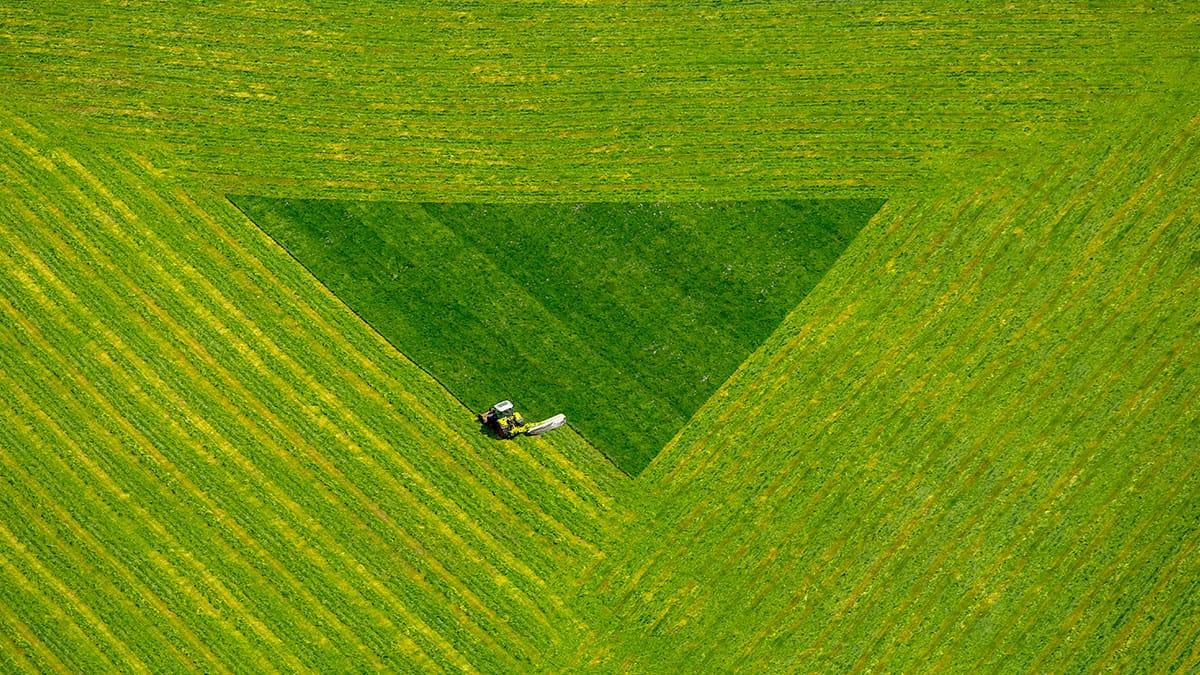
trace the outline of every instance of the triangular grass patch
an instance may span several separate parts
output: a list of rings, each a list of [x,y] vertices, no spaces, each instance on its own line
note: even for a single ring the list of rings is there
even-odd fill
[[[431,373],[467,405],[477,411],[508,397],[533,420],[563,411],[571,424],[627,473],[635,476],[814,286],[882,203],[878,200],[765,201],[693,203],[492,204],[353,202],[233,196],[229,199],[391,343]]]

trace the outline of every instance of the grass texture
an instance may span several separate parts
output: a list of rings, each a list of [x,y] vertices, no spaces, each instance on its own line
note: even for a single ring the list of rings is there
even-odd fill
[[[1200,653],[1200,123],[1199,18],[1192,3],[1061,2],[693,3],[292,3],[0,3],[0,585],[0,670],[7,672],[857,672],[1070,671],[1195,672]],[[503,444],[482,436],[462,402],[387,341],[224,197],[229,195],[446,205],[447,211],[549,204],[887,200],[806,296],[712,394],[635,480],[627,478],[571,428]]]

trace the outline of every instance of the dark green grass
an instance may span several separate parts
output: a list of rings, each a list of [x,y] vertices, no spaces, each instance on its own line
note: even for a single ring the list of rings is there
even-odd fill
[[[721,202],[693,204],[422,204],[283,199],[237,196],[230,199],[387,339],[440,380],[468,406],[479,411],[500,399],[511,398],[534,419],[564,411],[574,426],[629,474],[638,474],[699,407],[815,285],[882,202],[875,200]]]

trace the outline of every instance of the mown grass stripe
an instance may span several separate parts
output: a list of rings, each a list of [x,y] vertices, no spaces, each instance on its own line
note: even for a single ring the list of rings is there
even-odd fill
[[[59,425],[32,400],[28,399],[30,409],[38,414],[43,424],[47,425],[61,445],[72,450],[73,457],[89,470],[93,477],[99,479],[119,501],[127,504],[135,511],[136,521],[150,527],[156,534],[170,544],[172,550],[184,550],[183,546],[173,537],[161,522],[136,500],[127,501],[130,495],[116,484],[110,476],[80,447],[73,441]],[[201,576],[209,581],[210,587],[219,594],[224,602],[233,609],[240,618],[247,621],[259,636],[274,644],[280,641],[239,602],[210,574],[200,567]],[[132,437],[138,438],[139,434],[106,399],[81,376],[75,376],[72,381],[90,400],[100,404],[110,419],[120,420],[124,431],[132,433]],[[39,354],[50,356],[57,354],[55,348],[40,338],[40,332],[30,324],[24,324],[24,334],[40,344]],[[91,416],[86,408],[74,405],[70,419],[85,420],[95,438],[103,438],[107,435],[90,422]],[[6,301],[3,308],[18,322],[23,322],[23,318],[15,314],[15,308]],[[156,459],[161,466],[170,469],[171,464],[160,456]],[[145,450],[152,447],[147,439],[141,438],[140,448]],[[45,370],[41,375],[51,382],[57,376]],[[59,394],[60,403],[72,403],[72,397]],[[213,508],[208,511],[221,517],[221,510]],[[70,371],[74,364],[64,361],[63,365]]]
[[[23,647],[7,632],[12,630],[20,635],[21,643],[39,651],[38,656],[43,656],[42,652],[46,652],[45,645],[38,641],[26,625],[19,623],[13,615],[0,603],[0,670],[7,672],[33,672],[36,668]],[[48,663],[43,662],[42,670],[48,669]],[[65,670],[65,666],[58,662],[59,670]]]
[[[212,504],[210,502],[208,506],[210,511],[214,511],[219,514],[221,513],[220,509],[214,509]],[[254,541],[248,537],[244,531],[241,534],[243,538],[249,541]],[[169,467],[170,463],[165,461],[165,459],[160,458],[160,462],[165,465]],[[79,383],[86,389],[88,388],[86,382]],[[188,483],[187,479],[182,480],[186,486]],[[210,575],[209,577],[210,581],[214,580]],[[233,603],[235,607],[239,605],[237,603]],[[227,602],[230,596],[226,595]],[[48,353],[54,353],[51,349]],[[86,416],[83,418],[86,419]],[[177,476],[178,478],[178,473]],[[193,489],[194,491],[194,486]],[[243,610],[244,612],[244,607]]]
[[[28,666],[27,671],[35,670],[33,658],[39,663],[37,669],[42,670],[50,669],[56,672],[66,672],[71,669],[57,656],[54,643],[49,644],[39,636],[39,627],[35,619],[29,614],[40,615],[45,618],[53,615],[49,608],[40,612],[30,611],[29,605],[16,596],[18,589],[26,594],[33,593],[31,581],[15,567],[5,554],[5,550],[0,550],[0,568],[9,579],[0,589],[0,597],[5,598],[0,604],[0,634],[7,645],[6,652],[19,662]],[[76,632],[83,636],[77,625],[72,623],[68,626],[59,624],[47,633],[61,639],[64,633]],[[82,658],[81,650],[95,649],[95,645],[83,640],[83,648],[74,654],[76,658]],[[60,608],[49,605],[58,614],[63,614]],[[25,611],[18,614],[18,607]]]
[[[349,591],[351,597],[357,597],[359,606],[368,612],[376,615],[376,619],[386,626],[391,624],[384,616],[375,612],[353,588],[343,584],[342,591]],[[151,451],[151,455],[156,455],[159,463],[165,466],[171,466],[171,462],[157,453],[153,448],[153,443],[141,436],[135,429],[135,437],[140,437],[145,448]],[[138,386],[130,386],[129,390],[134,392],[135,397],[138,397],[143,406],[154,410],[155,405]],[[116,335],[104,327],[103,331],[108,333],[110,341],[114,339],[118,341],[116,352],[130,358],[136,358],[130,350],[122,348]],[[190,494],[199,492],[196,486],[188,479],[184,478],[180,481]],[[38,258],[30,250],[20,251],[22,260],[37,262]],[[90,313],[75,299],[72,303],[86,318]],[[69,299],[72,295],[69,290],[64,287],[57,289]],[[280,641],[278,637],[268,632],[269,640],[277,645]],[[322,569],[327,568],[327,563],[317,556],[318,567]],[[87,319],[95,325],[99,326],[98,320],[94,316]],[[135,368],[144,372],[147,367],[143,362]],[[259,631],[269,630],[261,624],[254,624]],[[170,416],[160,411],[160,415],[166,420],[171,420]],[[413,621],[414,625],[421,626],[428,630],[423,623]],[[293,531],[288,539],[297,540],[296,535]],[[120,376],[120,370],[114,370],[113,372]],[[410,654],[410,656],[420,653],[415,651]],[[293,667],[299,667],[299,663],[294,663]],[[290,656],[287,652],[283,652],[285,656]],[[407,612],[400,610],[403,615]],[[48,268],[44,271],[49,274]],[[175,427],[177,433],[179,428]],[[310,555],[314,552],[309,551]]]
[[[1138,467],[1143,474],[1142,480],[1158,485],[1162,483],[1163,468],[1173,457],[1168,453],[1160,453],[1148,468]],[[1143,557],[1150,554],[1150,549],[1139,546],[1135,552],[1125,549],[1120,550],[1113,562],[1109,564],[1107,571],[1111,572],[1119,568],[1126,569],[1138,569],[1141,565],[1133,564],[1118,564],[1122,556],[1133,555]],[[1181,474],[1163,498],[1164,501],[1172,499],[1183,485],[1191,484],[1189,478],[1197,466],[1194,462],[1187,472]],[[1128,488],[1116,484],[1107,499],[1100,500],[1104,503],[1113,503],[1117,494],[1136,488],[1136,483]],[[1193,342],[1186,336],[1161,360],[1166,361],[1176,358],[1174,353]],[[1187,410],[1182,410],[1177,413],[1160,407],[1149,409],[1162,416],[1186,416]],[[1072,624],[1080,619],[1088,598],[1074,604],[1080,609],[1073,613],[1068,619]],[[1124,417],[1126,433],[1141,421],[1139,417],[1128,415]],[[1140,528],[1165,527],[1165,524],[1147,521],[1140,524]],[[1093,586],[1089,596],[1099,593],[1103,593],[1107,590]],[[1159,397],[1165,394],[1165,390],[1159,389],[1154,394]],[[1156,447],[1159,443],[1151,443],[1151,447]],[[1160,437],[1165,435],[1165,431],[1160,431]],[[1121,437],[1117,436],[1113,442],[1119,441]],[[1074,627],[1069,625],[1064,627],[1069,630]],[[1159,540],[1155,536],[1148,540]],[[1134,536],[1133,541],[1140,539]],[[1186,403],[1193,403],[1194,399]],[[1195,361],[1194,355],[1191,361]]]
[[[125,593],[112,578],[114,570],[121,570],[122,566],[102,557],[99,564],[87,553],[96,554],[96,549],[84,537],[84,532],[79,523],[58,513],[57,521],[48,521],[41,512],[42,504],[54,504],[54,499],[24,472],[16,471],[13,475],[26,479],[19,495],[15,491],[0,497],[11,514],[24,516],[20,528],[27,536],[27,545],[44,554],[43,561],[48,569],[52,566],[63,586],[71,587],[80,599],[90,596],[96,598],[95,612],[111,626],[111,630],[128,640],[129,623],[148,623],[149,614],[138,605],[140,600],[146,600],[154,611],[177,631],[182,628],[183,645],[177,644],[181,639],[158,627],[135,631],[134,649],[144,652],[147,657],[169,656],[172,661],[182,663],[192,662],[189,651],[207,652],[206,647],[189,628],[183,627],[177,615],[170,611],[163,599],[142,584],[133,584],[135,593]],[[87,542],[87,549],[80,549],[76,544],[56,534],[55,525],[65,526],[76,539]],[[68,574],[77,570],[86,570],[92,574],[91,583],[82,583]],[[4,461],[13,470],[13,459],[5,454]]]
[[[743,408],[750,403],[752,394],[757,401],[770,399],[773,393],[752,388],[746,389],[738,399],[729,400],[727,392],[731,382],[739,381],[745,368],[756,358],[753,354],[714,395],[712,400],[721,402],[723,409],[712,426],[710,435],[716,435],[716,429],[725,430],[733,414],[745,414]],[[663,477],[664,485],[689,482],[703,475],[706,481],[713,470],[713,461],[725,454],[725,449],[736,443],[732,435],[726,436],[722,433],[724,440],[708,457],[709,461],[703,464],[688,462],[686,472],[679,471],[685,465],[677,464]],[[835,319],[824,323],[822,332],[809,336],[810,325],[802,326],[791,344],[811,340],[826,342],[834,331],[851,317],[858,303],[854,301],[848,303]],[[771,358],[763,368],[768,371],[776,368],[786,357],[790,344],[781,348],[777,348]],[[874,218],[864,229],[864,233],[877,226]],[[705,413],[705,407],[697,415],[697,419]],[[815,396],[809,404],[816,404]],[[767,348],[763,346],[756,354]]]
[[[105,622],[90,605],[82,600],[79,595],[54,574],[50,569],[13,534],[5,523],[0,523],[0,539],[11,554],[27,565],[32,573],[53,592],[55,598],[61,598],[58,602],[50,601],[51,606],[65,606],[81,616],[87,626],[75,624],[76,628],[88,636],[86,641],[90,642],[98,638],[111,648],[119,658],[118,662],[110,662],[110,666],[117,668],[117,663],[132,670],[136,672],[150,672],[150,668],[132,650],[126,642],[117,637]],[[0,553],[5,567],[11,569],[7,557]],[[28,589],[30,585],[28,580],[20,585]]]
[[[1031,509],[1032,517],[1013,535],[1013,542],[1003,551],[995,556],[993,567],[985,574],[980,576],[980,581],[969,595],[962,596],[956,609],[948,613],[947,623],[942,626],[943,631],[961,631],[962,627],[969,627],[987,609],[980,596],[992,588],[1005,588],[1022,574],[1024,561],[1017,553],[1018,547],[1025,543],[1036,530],[1045,529],[1045,523],[1035,515],[1046,512],[1056,498],[1053,489],[1047,493],[1044,503]],[[1093,521],[1089,528],[1075,533],[1075,539],[1082,541],[1090,541],[1093,548],[1102,540],[1105,529],[1105,519]],[[1078,472],[1068,472],[1060,478],[1057,485],[1066,485]],[[1010,571],[1002,580],[998,574],[1004,566],[1010,566]],[[1099,501],[1112,504],[1114,494]],[[1088,559],[1088,554],[1085,550],[1076,559]],[[1003,633],[996,633],[995,641],[1002,640]],[[983,541],[970,548],[977,551]],[[969,606],[970,610],[964,617],[964,611]],[[1113,491],[1119,491],[1123,487],[1117,486]],[[1051,566],[1045,574],[1050,574]],[[1107,522],[1111,527],[1111,518]]]
[[[255,481],[267,485],[271,482],[265,478],[262,474],[257,472],[257,470],[243,466],[243,468],[255,476]],[[267,439],[260,438],[261,441],[268,443],[268,447],[273,447],[277,452],[282,453],[283,449],[273,445],[273,443]],[[482,638],[484,642],[488,642],[489,639],[486,633],[478,632],[477,634]],[[297,522],[304,522],[308,519],[301,514],[297,516]],[[202,425],[201,431],[212,434],[212,429],[204,429]],[[418,582],[422,581],[421,577],[418,575],[412,575]],[[278,493],[274,495],[275,500],[283,499]],[[410,539],[410,545],[415,545],[415,540]],[[175,355],[176,359],[182,356],[180,355]],[[171,395],[168,396],[171,398],[178,398]],[[226,448],[229,453],[233,451],[227,448]],[[414,546],[414,548],[421,548],[418,546]],[[199,422],[203,425],[203,421]],[[252,398],[248,400],[253,400]],[[220,444],[219,439],[218,442]]]
[[[772,361],[771,368],[777,368],[779,362],[784,356],[784,351],[789,348],[784,346]],[[795,345],[799,344],[801,340],[804,336],[802,331],[790,344]],[[883,375],[882,371],[877,371],[869,375],[868,378],[878,378]],[[881,366],[892,361],[892,359],[885,358],[881,358],[878,362]],[[912,337],[897,340],[897,344],[904,344]],[[915,335],[920,328],[920,326],[910,331],[909,336]],[[749,390],[757,393],[762,391],[762,387],[756,387]],[[786,378],[781,377],[776,382],[777,385],[786,381]],[[901,248],[912,248],[903,245]],[[993,232],[998,232],[999,228],[993,230]],[[719,456],[715,452],[713,457]],[[943,230],[944,235],[947,231]],[[814,399],[811,403],[815,403]]]
[[[1195,152],[1162,159],[1178,128],[1195,135],[1194,16],[1186,7],[1028,3],[981,12],[967,5],[934,11],[894,0],[870,7],[656,6],[622,14],[617,4],[416,8],[210,4],[182,11],[155,5],[0,8],[8,101],[0,125],[0,161],[30,179],[17,198],[58,203],[62,219],[31,205],[59,235],[73,222],[130,275],[117,283],[44,242],[77,246],[71,235],[41,237],[1,195],[0,216],[47,264],[151,370],[138,372],[49,287],[29,290],[0,272],[15,311],[0,312],[0,324],[41,326],[54,348],[45,357],[13,327],[21,352],[3,362],[44,408],[18,419],[59,443],[38,415],[49,414],[78,447],[37,449],[71,459],[82,448],[125,489],[149,489],[144,505],[178,541],[211,513],[161,469],[127,464],[137,447],[108,410],[119,410],[200,486],[248,484],[214,503],[246,528],[195,529],[221,540],[205,563],[250,608],[279,599],[267,622],[311,669],[372,664],[314,657],[307,630],[280,626],[303,610],[336,649],[355,649],[308,587],[348,572],[337,560],[323,578],[270,527],[276,517],[304,536],[308,516],[408,602],[372,549],[390,536],[337,482],[308,491],[321,469],[298,452],[276,462],[263,437],[286,449],[294,437],[320,452],[352,439],[378,460],[369,470],[330,458],[393,518],[421,519],[372,477],[398,452],[552,588],[589,581],[563,600],[598,631],[546,650],[549,665],[610,670],[1028,670],[1045,643],[1064,638],[1040,666],[1051,671],[1104,667],[1188,672],[1200,664],[1192,493],[1174,482],[1194,469],[1196,332],[1194,261]],[[741,387],[765,387],[758,399],[733,386],[668,447],[662,462],[629,491],[594,471],[617,516],[542,451],[587,464],[577,445],[555,436],[521,447],[544,470],[474,439],[460,409],[291,270],[220,203],[221,191],[301,197],[547,200],[890,195],[892,234],[877,228],[739,377]],[[15,556],[7,557],[0,577],[35,579],[31,592],[0,584],[0,625],[9,606],[67,670],[117,670],[122,659],[101,639],[86,645],[87,623]],[[124,242],[103,234],[28,147],[120,221],[123,217],[47,150],[63,144],[143,221]],[[210,432],[236,448],[303,509],[287,512],[235,465],[210,473],[184,442],[206,443]],[[138,236],[143,225],[215,284],[254,324],[241,324]],[[349,425],[340,438],[285,400],[295,391],[333,423],[346,408],[393,448],[377,452]],[[329,408],[259,342],[256,325],[341,402]],[[292,389],[283,393],[213,331],[220,326],[240,335]],[[189,351],[191,339],[276,418],[238,409],[223,374]],[[164,169],[152,181],[113,177],[130,149]],[[187,192],[228,229],[237,254],[171,194]],[[861,576],[899,533],[916,522],[907,542],[864,588]],[[456,575],[479,569],[451,555],[455,544],[431,533],[431,552]],[[538,476],[547,470],[608,521],[601,527]],[[468,580],[519,626],[537,626],[521,605]],[[926,246],[973,192],[987,206],[964,212],[939,251]],[[199,414],[209,428],[149,429],[163,414]],[[158,396],[150,377],[180,397],[152,408],[122,388],[132,385]],[[482,556],[491,552],[437,503],[429,505]],[[537,514],[537,508],[605,555],[599,562]],[[770,356],[804,327],[805,341],[763,375]],[[382,405],[369,388],[392,400],[405,390],[429,410]],[[210,591],[203,590],[254,644],[267,644]],[[427,418],[442,418],[476,456],[461,453]],[[121,509],[109,487],[80,463],[76,474]],[[530,581],[513,576],[554,622],[561,617]],[[203,589],[185,552],[157,549]],[[1107,233],[1103,226],[1143,184],[1149,188]],[[261,257],[275,276],[239,276],[247,261]],[[1146,489],[1099,505],[1123,479]],[[180,283],[140,271],[146,252]],[[836,626],[827,617],[854,589],[859,597]],[[961,601],[964,628],[937,633]],[[192,318],[190,302],[208,307],[223,324]],[[855,301],[854,310],[832,334],[820,329]],[[37,379],[63,384],[65,401],[57,403]],[[1032,186],[1060,164],[1071,179]],[[1019,529],[1051,493],[1050,513]],[[792,416],[795,426],[764,429],[773,416]],[[1005,233],[991,231],[1021,198]],[[147,205],[162,196],[183,218]],[[804,652],[818,632],[829,635],[819,651]],[[328,350],[305,355],[310,340],[327,340]],[[390,415],[413,415],[406,430],[393,425]],[[460,474],[476,475],[476,484],[459,492]],[[185,369],[158,362],[185,353]],[[620,599],[619,613],[589,613]],[[496,472],[524,493],[509,496]],[[88,381],[112,403],[92,400]],[[28,648],[34,667],[53,667]],[[341,369],[363,374],[341,385]],[[171,576],[147,561],[153,579]]]
[[[36,581],[19,569],[23,566],[9,558],[9,554],[19,556],[20,552],[0,548],[0,569],[7,582],[0,589],[0,597],[5,600],[0,606],[0,612],[6,617],[4,627],[16,629],[25,644],[33,648],[39,658],[58,672],[69,672],[73,669],[95,668],[115,671],[117,667],[112,657],[104,654],[97,644],[100,640],[81,629],[77,622],[68,616],[62,605],[40,588]],[[31,605],[29,596],[35,596],[36,607]]]
[[[16,388],[12,390],[22,403],[22,409],[37,412],[42,424],[47,426],[55,436],[58,447],[72,448],[72,458],[89,469],[92,479],[105,486],[119,503],[128,503],[129,493],[115,484],[110,477],[85,454],[39,407],[37,403],[24,392],[14,383],[9,383]],[[138,508],[137,521],[149,525],[163,535],[164,531],[145,510]],[[73,405],[65,414],[72,419],[86,418],[88,412]],[[207,579],[210,584],[214,581],[213,577],[201,567],[199,571],[200,579]],[[55,379],[54,373],[40,372],[39,376],[43,382]],[[70,475],[74,473],[69,465],[63,464],[60,470],[62,475]],[[54,457],[55,453],[50,448],[39,443],[39,447],[46,451],[45,457]],[[181,548],[177,542],[168,537],[167,541],[174,552]],[[59,395],[57,399],[59,403],[71,404],[71,398]],[[50,346],[44,346],[39,352],[44,355],[52,352]],[[232,608],[245,612],[245,608],[233,602]],[[217,588],[224,596],[228,597],[228,590]],[[224,519],[219,509],[216,513],[217,518]],[[269,669],[266,664],[260,664],[259,669]],[[20,354],[22,350],[18,347],[14,351]],[[208,602],[203,598],[199,598],[199,602]],[[26,335],[33,334],[27,330]],[[193,561],[191,567],[197,564]],[[238,634],[235,628],[234,635]]]
[[[1131,612],[1133,616],[1126,619],[1121,631],[1110,640],[1108,648],[1093,665],[1097,669],[1114,668],[1113,661],[1122,651],[1142,647],[1151,635],[1160,629],[1167,617],[1156,618],[1150,617],[1140,635],[1135,638],[1131,637],[1135,629],[1143,618],[1162,604],[1166,588],[1185,571],[1184,566],[1186,562],[1193,559],[1200,542],[1195,536],[1185,541],[1163,569],[1156,583]],[[1130,668],[1129,655],[1120,657],[1121,663],[1116,664],[1115,668]],[[1100,619],[1098,616],[1082,633],[1094,632]],[[1148,548],[1144,557],[1151,555]],[[1194,466],[1190,475],[1194,475],[1196,470]]]
[[[935,641],[936,641],[936,640],[935,639]]]
[[[1179,647],[1170,662],[1173,666],[1178,665],[1177,672],[1194,672],[1200,664],[1200,628],[1194,628],[1190,636],[1186,636],[1180,640]],[[1191,649],[1190,654],[1184,655],[1183,652],[1187,651],[1189,646]]]
[[[0,447],[0,461],[6,465],[10,476],[21,478],[22,494],[14,495],[12,499],[23,501],[16,506],[24,515],[26,524],[37,524],[40,543],[44,545],[51,543],[61,552],[72,557],[75,563],[72,568],[84,568],[98,560],[109,568],[101,576],[92,578],[113,597],[120,598],[129,617],[136,617],[139,611],[134,604],[139,598],[149,601],[157,615],[163,618],[183,641],[183,647],[195,651],[208,662],[208,668],[228,673],[217,657],[191,627],[184,623],[177,612],[171,608],[167,598],[161,597],[139,578],[138,573],[109,553],[104,545],[69,512],[60,505],[61,501],[72,500],[80,510],[89,504],[87,498],[91,495],[63,495],[65,500],[49,492],[34,475],[24,469],[15,456]],[[77,549],[75,545],[56,536],[52,527],[55,523],[63,525],[85,547]],[[120,591],[111,581],[114,575],[137,594],[121,599]],[[32,441],[27,437],[17,440],[17,447],[46,448],[46,443],[39,441]],[[167,645],[181,661],[189,660],[179,651],[170,635],[162,633]],[[56,476],[73,475],[69,467],[60,461],[56,463]],[[232,635],[245,641],[234,629]]]
[[[682,158],[702,166],[730,164],[738,170],[719,183],[743,191],[811,184],[920,186],[920,158],[957,156],[948,148],[993,149],[1025,125],[1056,138],[1077,128],[1079,115],[1145,82],[1130,75],[1131,55],[1106,40],[1083,39],[1106,20],[1122,27],[1126,44],[1139,44],[1162,19],[1106,11],[1064,12],[1060,27],[1039,10],[1013,9],[1013,15],[911,19],[905,11],[878,10],[879,17],[819,15],[821,31],[792,13],[766,18],[744,7],[715,22],[695,10],[655,25],[630,17],[606,21],[603,8],[553,10],[550,23],[570,27],[568,40],[502,8],[485,12],[497,25],[482,45],[467,51],[453,39],[482,19],[392,10],[381,17],[341,12],[332,35],[301,36],[290,18],[270,30],[248,17],[187,13],[197,32],[181,39],[167,15],[146,21],[142,8],[117,20],[95,12],[101,36],[134,19],[141,48],[134,54],[118,41],[92,36],[71,47],[61,41],[79,38],[70,21],[19,30],[30,49],[88,50],[52,63],[57,78],[24,83],[46,99],[92,112],[90,127],[107,128],[114,138],[142,137],[142,128],[154,128],[154,141],[190,150],[175,162],[189,172],[324,189],[337,184],[422,186],[426,189],[485,189],[483,171],[518,194],[529,191],[513,170],[562,162],[574,190],[620,189],[620,175],[633,185],[656,184],[648,169]],[[530,89],[488,62],[482,71],[448,76],[416,55],[444,51],[467,66],[489,49],[537,42],[545,62],[582,66],[536,73],[531,62],[517,58],[516,69],[547,89]],[[693,54],[676,64],[667,45],[689,44],[676,31],[714,32],[714,22],[734,34],[720,36],[745,47],[724,58]],[[389,47],[378,52],[433,88],[414,87],[416,99],[394,100],[394,82],[352,48],[381,40]],[[1046,61],[1044,41],[1055,39],[1102,45],[1099,67],[1085,73],[1061,54]],[[222,126],[230,119],[244,119],[273,142],[250,157],[236,155],[250,131]],[[602,28],[607,57],[625,65],[614,70],[596,62],[586,30]],[[125,73],[134,62],[136,84],[93,77],[97,61]],[[671,165],[672,183],[698,189],[706,183]],[[377,32],[382,25],[406,25],[404,46]],[[870,118],[877,132],[896,135],[889,143],[874,142],[857,117]],[[617,110],[639,130],[596,124]],[[638,47],[667,62],[649,70],[635,59]],[[182,97],[189,105],[145,108],[146,90],[161,102]],[[504,131],[480,146],[480,133],[505,120]],[[689,111],[684,120],[663,118],[663,105]],[[254,59],[245,59],[247,32],[255,32]],[[645,149],[645,132],[670,149]],[[751,159],[735,151],[748,144],[760,151]],[[333,93],[328,82],[334,72],[343,86]],[[459,29],[430,33],[436,24]],[[879,71],[893,79],[881,88]],[[927,47],[913,49],[914,35]]]
[[[910,389],[910,393],[906,394],[911,396],[914,392],[918,392],[919,389]],[[820,490],[817,491],[820,492]]]
[[[1073,652],[1074,648],[1062,644],[1076,635],[1093,635],[1099,621],[1109,618],[1102,612],[1088,612],[1089,607],[1093,602],[1093,597],[1098,594],[1102,595],[1113,588],[1121,588],[1122,576],[1129,574],[1129,568],[1136,569],[1150,556],[1157,552],[1152,548],[1137,544],[1134,539],[1129,545],[1134,546],[1136,550],[1122,549],[1118,553],[1101,573],[1101,579],[1110,580],[1111,586],[1092,586],[1084,598],[1072,602],[1071,612],[1064,617],[1055,637],[1043,644],[1041,650],[1032,662],[1032,668],[1041,668],[1045,662],[1056,654],[1060,648]],[[1184,485],[1193,474],[1197,465],[1193,465],[1192,470],[1176,483],[1169,494],[1173,495],[1178,492],[1179,486]],[[1090,623],[1081,628],[1076,627],[1085,614],[1091,614]],[[1126,572],[1114,579],[1112,573],[1118,569],[1125,569]],[[1159,529],[1167,529],[1167,525],[1159,523]],[[1143,531],[1135,531],[1135,536]],[[1093,546],[1100,544],[1094,541]],[[1147,600],[1153,596],[1146,596]]]
[[[1015,545],[1008,552],[1000,556],[996,563],[996,570],[1013,560],[1006,580],[994,580],[987,585],[1002,589],[1007,587],[1012,581],[1022,574],[1024,565],[1021,558],[1012,558]],[[1107,527],[1111,527],[1111,521],[1106,525],[1097,522],[1091,529],[1076,533],[1076,538],[1082,540],[1091,542],[1088,549],[1075,559],[1087,560],[1088,551],[1092,551],[1102,539]],[[971,606],[970,619],[964,620],[969,627],[986,609],[977,599]],[[1038,608],[1038,603],[1027,604],[1031,617],[1044,616],[1045,607]],[[1019,544],[1038,529],[1045,527],[1034,524],[1028,529]],[[1056,570],[1057,565],[1047,568],[1045,575],[1053,574]],[[997,633],[993,640],[1000,641],[1003,637],[1003,633]],[[1013,631],[1019,633],[1021,629],[1014,627]],[[1039,588],[1040,584],[1032,587]]]
[[[1000,556],[1000,562],[997,562],[997,565],[1012,558],[1012,550],[1008,550],[1010,551]],[[987,579],[991,580],[997,577],[997,569],[993,569],[990,573],[983,575],[983,579]],[[967,550],[978,550],[982,544],[977,544],[970,546],[963,546]],[[914,610],[913,616],[924,616],[924,611],[922,610]],[[956,546],[948,546],[943,552],[948,552],[948,551],[956,548]],[[960,602],[965,603],[972,597],[967,596]],[[1002,583],[989,583],[990,586],[1003,585]],[[992,500],[988,499],[985,503],[992,503]],[[950,494],[953,494],[953,490],[950,490]],[[950,614],[954,615],[957,613],[951,613]],[[959,625],[961,625],[961,621],[959,621]],[[1015,576],[1016,572],[1013,573]]]

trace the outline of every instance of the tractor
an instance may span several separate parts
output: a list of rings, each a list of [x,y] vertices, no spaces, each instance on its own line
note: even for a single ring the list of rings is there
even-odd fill
[[[502,438],[510,439],[522,434],[532,436],[541,434],[559,427],[565,422],[566,418],[564,414],[559,414],[535,424],[527,424],[522,414],[514,410],[513,403],[507,399],[494,405],[484,412],[478,415],[479,422],[492,430]]]

